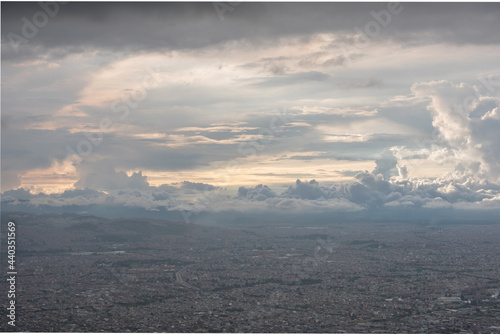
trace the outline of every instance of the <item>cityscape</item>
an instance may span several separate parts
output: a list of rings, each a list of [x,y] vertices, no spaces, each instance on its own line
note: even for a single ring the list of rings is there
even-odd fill
[[[237,332],[434,333],[496,333],[500,328],[500,260],[499,225],[427,224],[418,225],[390,223],[382,224],[333,222],[323,226],[246,226],[238,230],[156,220],[105,219],[94,217],[12,214],[8,218],[18,225],[17,330],[25,332]],[[4,322],[2,331],[12,330]]]

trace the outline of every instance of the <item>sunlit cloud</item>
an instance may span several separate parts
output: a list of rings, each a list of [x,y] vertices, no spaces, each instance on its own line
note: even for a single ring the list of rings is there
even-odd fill
[[[195,210],[214,212],[236,208],[240,210],[342,210],[353,212],[375,207],[464,210],[497,208],[500,177],[499,135],[500,95],[498,20],[489,20],[499,12],[494,3],[470,8],[443,5],[422,18],[421,12],[430,4],[403,4],[404,10],[376,34],[364,35],[354,28],[363,26],[380,4],[295,4],[275,5],[250,4],[221,24],[215,12],[193,11],[171,13],[171,4],[152,4],[159,17],[141,11],[120,10],[120,21],[104,11],[98,23],[69,4],[39,35],[15,51],[7,38],[2,35],[2,191],[25,196],[18,188],[28,189],[33,203],[59,206],[110,203],[116,206],[127,205],[154,210],[193,207],[194,188],[209,185],[220,191],[210,205]],[[4,31],[15,31],[19,20],[11,14],[1,14]],[[6,4],[10,12],[24,15],[22,6]],[[119,9],[121,4],[87,4],[91,7],[108,6]],[[55,195],[67,190],[69,198]]]

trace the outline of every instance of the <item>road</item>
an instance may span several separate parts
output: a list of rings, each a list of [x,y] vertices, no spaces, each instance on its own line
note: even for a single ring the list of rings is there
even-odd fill
[[[187,288],[198,290],[200,290],[200,289],[184,281],[182,277],[182,273],[185,269],[186,268],[182,268],[182,269],[178,271],[175,273],[176,281],[182,285]]]

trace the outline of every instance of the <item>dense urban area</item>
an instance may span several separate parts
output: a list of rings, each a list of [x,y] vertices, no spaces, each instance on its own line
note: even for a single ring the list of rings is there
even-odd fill
[[[109,219],[71,215],[31,215],[18,213],[2,215],[2,247],[5,248],[5,226],[7,221],[15,221],[17,228],[17,320],[14,328],[3,317],[2,331],[123,332],[332,332],[423,333],[500,333],[500,327],[500,224],[454,224],[432,223],[408,224],[386,223],[333,223],[316,227],[311,221],[301,227],[285,225],[263,226],[256,222],[237,229],[214,227],[147,219]],[[5,313],[8,301],[4,292],[2,307]],[[6,263],[2,263],[2,276],[7,272]]]

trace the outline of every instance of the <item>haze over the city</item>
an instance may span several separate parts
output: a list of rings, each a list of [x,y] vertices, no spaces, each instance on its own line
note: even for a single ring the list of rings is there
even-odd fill
[[[72,3],[41,6],[35,3],[2,3],[2,210],[52,211],[117,216],[137,211],[137,216],[175,211],[218,214],[231,211],[231,218],[246,213],[300,214],[339,217],[377,212],[377,219],[413,216],[495,218],[500,208],[500,7],[498,3],[311,3]]]

